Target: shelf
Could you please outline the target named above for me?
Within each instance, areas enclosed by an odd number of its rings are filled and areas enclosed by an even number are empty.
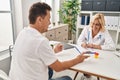
[[[81,28],[82,29],[86,26],[88,25],[81,25],[77,27],[78,29]]]
[[[49,30],[54,29],[65,26],[68,26],[68,24],[59,24],[61,25],[52,26],[54,25],[49,26],[48,29]]]
[[[119,29],[116,27],[106,27],[107,30],[113,30],[117,31]]]
[[[79,13],[91,13],[89,14],[94,13],[109,13],[107,14],[114,13],[119,14],[120,12],[119,11],[113,12],[115,11],[82,11]]]
[[[108,30],[115,30],[115,31],[119,29],[116,27],[104,27]],[[82,29],[86,26],[89,26],[87,25],[81,25],[76,28],[79,29],[79,28]]]

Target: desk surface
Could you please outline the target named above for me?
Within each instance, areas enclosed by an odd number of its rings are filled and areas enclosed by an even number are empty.
[[[91,50],[99,53],[99,58],[95,59],[93,54],[90,54],[90,57],[86,59],[85,60],[85,61],[74,66],[69,69],[80,72],[89,74],[100,77],[107,79],[120,79],[120,58],[118,58],[114,53],[116,52],[112,51],[106,51],[93,49]],[[74,58],[81,53],[78,53],[76,49],[73,48],[73,49],[64,50],[61,52],[57,54],[56,54],[59,60],[62,61],[69,60]]]

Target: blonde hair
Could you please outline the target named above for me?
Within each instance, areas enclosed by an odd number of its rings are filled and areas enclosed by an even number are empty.
[[[95,14],[92,20],[91,20],[89,25],[92,27],[93,26],[93,22],[96,20],[98,20],[100,24],[101,28],[100,27],[100,31],[104,32],[105,30],[105,22],[104,15],[100,13],[96,13],[98,14]]]

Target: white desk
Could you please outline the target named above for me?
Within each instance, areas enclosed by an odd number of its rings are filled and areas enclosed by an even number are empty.
[[[99,58],[97,59],[96,60],[93,56],[95,55],[91,54],[90,53],[90,57],[85,60],[85,61],[70,68],[70,70],[72,70],[80,72],[85,73],[96,76],[107,79],[108,80],[113,80],[115,79],[120,80],[120,58],[119,58],[115,55],[113,51],[109,51],[97,50],[94,49],[93,51],[95,51],[99,53]],[[67,49],[69,50],[64,50],[61,52],[57,54],[56,54],[59,60],[62,61],[68,60],[72,59],[78,55],[80,54],[74,49]]]

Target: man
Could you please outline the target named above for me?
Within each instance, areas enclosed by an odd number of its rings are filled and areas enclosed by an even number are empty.
[[[87,56],[82,55],[84,54],[78,56],[74,59],[68,61],[60,62],[57,58],[54,53],[54,51],[57,52],[61,51],[61,46],[57,46],[53,51],[49,43],[48,39],[43,36],[42,33],[46,32],[48,30],[48,26],[50,23],[50,13],[51,9],[50,6],[45,3],[38,2],[38,3],[33,4],[30,9],[29,14],[29,23],[30,23],[29,27],[26,28],[21,31],[18,36],[15,43],[14,48],[12,60],[11,64],[10,75],[11,80],[48,80],[48,67],[49,67],[54,70],[58,72],[69,68],[70,67],[79,63],[83,62],[83,61]],[[56,79],[53,80],[71,80],[71,78],[67,77],[68,78],[63,77],[62,78]]]

